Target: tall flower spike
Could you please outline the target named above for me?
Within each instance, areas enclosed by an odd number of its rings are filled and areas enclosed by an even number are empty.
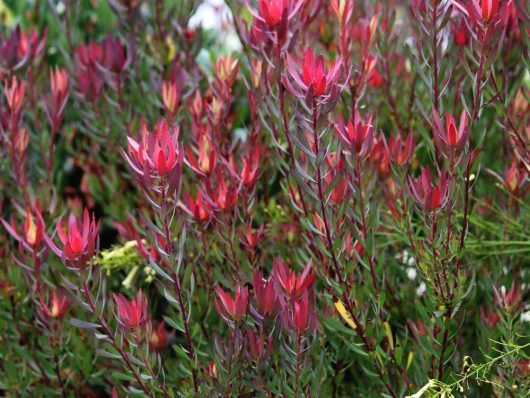
[[[219,286],[217,288],[217,296],[215,299],[215,303],[218,313],[225,321],[230,322],[230,318],[237,323],[241,322],[246,312],[248,303],[248,288],[237,285],[235,299],[232,298],[230,294],[226,292]]]
[[[335,60],[328,71],[324,64],[324,58],[320,55],[316,58],[311,48],[304,50],[302,63],[298,64],[288,52],[286,55],[286,66],[288,74],[290,78],[286,75],[283,76],[283,82],[289,92],[299,98],[305,100],[309,105],[315,100],[320,104],[324,104],[337,98],[340,92],[340,88],[338,82],[342,74],[342,62],[340,58]]]
[[[135,297],[129,302],[123,294],[115,294],[113,295],[117,308],[117,313],[115,317],[117,321],[123,328],[132,330],[140,328],[148,322],[149,318],[147,307],[147,298],[142,297],[142,292],[140,289]]]
[[[439,185],[433,186],[430,168],[427,166],[416,180],[415,180],[409,175],[407,187],[411,195],[424,211],[430,212],[435,211],[446,203],[448,192],[448,181],[445,173],[441,174]]]
[[[44,234],[44,239],[51,250],[65,262],[68,261],[74,262],[79,266],[84,266],[87,261],[92,258],[96,249],[100,222],[96,222],[93,214],[91,219],[88,211],[85,207],[83,218],[76,218],[73,213],[70,213],[67,225],[63,225],[62,219],[57,220],[56,231],[62,244],[62,248],[58,247],[51,238]]]

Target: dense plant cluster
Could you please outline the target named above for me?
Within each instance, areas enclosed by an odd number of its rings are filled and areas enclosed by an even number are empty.
[[[528,397],[530,386],[530,180],[530,3],[524,0],[235,0],[208,6],[216,21],[212,26],[196,23],[207,6],[196,0],[4,1],[0,2],[0,396],[123,397]]]

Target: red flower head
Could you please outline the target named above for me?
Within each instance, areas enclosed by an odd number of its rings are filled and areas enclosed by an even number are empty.
[[[354,8],[354,4],[353,0],[331,0],[330,4],[333,11],[335,13],[342,25],[345,25],[350,19],[352,15]]]
[[[328,71],[324,64],[324,58],[320,55],[315,59],[313,51],[310,47],[304,51],[303,61],[301,65],[297,65],[295,61],[288,52],[286,56],[286,66],[291,79],[284,75],[283,82],[289,92],[297,97],[305,100],[310,105],[315,97],[320,105],[334,100],[339,95],[340,90],[338,81],[342,73],[342,63],[341,59],[335,60]],[[290,81],[294,80],[294,84]],[[299,71],[301,68],[301,75]]]
[[[309,305],[309,299],[308,292],[304,291],[299,299],[295,299],[294,304],[294,326],[298,333],[302,333],[308,328],[309,320],[309,314],[310,310]]]
[[[518,170],[516,159],[514,158],[512,161],[510,168],[505,169],[503,181],[504,184],[510,193],[517,197],[524,196],[521,189],[524,183],[527,176],[527,173],[525,169]]]
[[[342,141],[352,150],[357,154],[362,157],[368,156],[371,152],[374,141],[374,129],[372,123],[372,115],[370,115],[363,121],[356,109],[356,114],[355,123],[349,120],[345,127],[343,120],[339,117],[338,123],[335,127],[335,129]]]
[[[495,312],[491,310],[492,309],[488,306],[482,306],[480,309],[482,323],[489,327],[493,327],[498,323],[500,319],[499,315]]]
[[[338,179],[337,180],[331,191],[331,199],[333,203],[337,204],[341,204],[347,192],[348,188],[348,176],[341,173],[337,173],[335,177],[330,173],[326,178],[329,187],[333,183],[334,179]]]
[[[523,377],[524,377],[528,378],[530,375],[530,359],[520,359],[516,362],[515,367],[522,373]]]
[[[499,7],[499,0],[481,0],[481,15],[484,21],[489,21],[496,14]]]
[[[513,157],[511,165],[509,168],[505,168],[504,175],[503,177],[491,170],[487,171],[494,176],[501,184],[503,184],[510,193],[512,195],[517,198],[524,198],[530,189],[530,184],[524,190],[523,188],[528,178],[528,171],[523,168],[518,168],[517,164],[517,160]]]
[[[45,228],[43,219],[41,214],[40,203],[37,201],[34,209],[27,208],[25,221],[22,227],[21,235],[18,231],[14,217],[12,216],[9,223],[2,219],[0,220],[10,235],[19,242],[24,245],[27,250],[31,251],[36,248],[39,248],[45,233]]]
[[[410,176],[408,178],[408,182],[407,187],[411,195],[424,211],[430,212],[431,211],[435,211],[446,203],[448,191],[448,184],[446,174],[442,172],[439,185],[433,186],[430,168],[427,166],[423,171],[416,181]]]
[[[457,130],[455,119],[450,114],[446,112],[445,119],[445,128],[436,110],[433,108],[434,124],[433,122],[434,140],[436,145],[442,153],[449,157],[459,154],[466,144],[468,136],[468,128],[467,130],[468,117],[466,111],[462,111],[458,128]]]
[[[376,169],[378,173],[380,179],[384,180],[389,173],[390,169],[390,163],[389,156],[385,143],[384,135],[381,131],[380,134],[383,138],[375,141],[369,156],[370,160],[372,164]]]
[[[168,126],[167,121],[163,120],[158,122],[153,134],[149,132],[144,122],[142,122],[141,135],[141,141],[139,142],[129,136],[127,137],[128,143],[128,154],[124,155],[132,169],[136,173],[141,177],[167,177],[173,181],[174,177],[178,176],[183,159],[183,152],[178,143],[180,127],[173,129]],[[151,175],[153,170],[157,174]]]
[[[273,275],[289,296],[293,293],[297,296],[301,294],[315,281],[316,275],[311,272],[312,262],[311,260],[307,263],[302,274],[297,276],[295,272],[288,268],[280,258],[275,258],[273,266]]]
[[[279,24],[283,16],[288,10],[289,0],[259,0],[259,13],[269,28],[271,28]]]
[[[346,239],[346,250],[352,259],[357,259],[357,257],[360,257],[364,255],[365,249],[362,245],[357,239],[353,243],[353,239],[352,235],[350,231],[348,231]]]
[[[216,307],[219,314],[226,322],[230,322],[230,318],[237,323],[241,322],[246,312],[248,303],[248,288],[238,285],[236,289],[235,301],[230,294],[226,292],[219,286],[217,288],[217,297],[215,300]]]
[[[384,82],[384,78],[378,70],[378,69],[374,67],[371,72],[368,79],[368,83],[373,87],[377,88],[382,86]]]
[[[189,193],[184,193],[183,202],[179,202],[180,207],[186,212],[194,218],[196,222],[201,223],[207,222],[212,216],[213,212],[213,204],[200,190],[197,194],[197,198],[195,200]]]
[[[32,60],[36,58],[43,51],[45,47],[45,43],[47,39],[47,29],[44,30],[42,34],[37,33],[35,29],[32,27],[29,32],[20,31],[20,40],[18,49],[20,57],[28,57]]]
[[[180,93],[175,82],[165,81],[162,85],[162,101],[165,109],[172,119],[177,112],[180,105]]]
[[[53,98],[59,100],[65,97],[67,93],[68,87],[68,78],[67,73],[65,68],[60,69],[56,66],[54,69],[50,70],[51,91],[52,91]],[[57,102],[62,102],[61,100]]]
[[[83,44],[79,45],[76,49],[77,57],[80,64],[84,66],[102,64],[104,55],[104,49],[103,45],[95,41],[91,40],[88,45]]]
[[[251,224],[247,224],[246,232],[244,236],[244,239],[242,239],[242,243],[249,248],[252,249],[256,248],[257,246],[264,236],[263,231],[264,233],[264,224],[261,225],[258,229],[253,231],[252,228]]]
[[[390,135],[389,141],[389,145],[387,146],[387,150],[391,160],[397,165],[401,166],[409,162],[414,152],[415,144],[411,133],[409,133],[406,139],[404,147],[403,146],[403,138],[399,132],[395,137]]]
[[[67,225],[63,225],[62,220],[58,220],[56,226],[56,231],[62,244],[62,250],[45,234],[44,239],[52,251],[58,256],[62,258],[63,262],[68,261],[77,262],[79,266],[84,266],[86,262],[93,257],[97,244],[99,228],[99,222],[96,222],[93,214],[90,220],[89,211],[85,207],[83,219],[77,218],[70,212]]]
[[[511,4],[511,0],[501,2],[498,0],[468,0],[465,6],[465,10],[474,25],[481,30],[485,29],[488,26],[495,25],[504,18],[508,5]],[[461,10],[463,6],[458,5]]]
[[[148,322],[149,318],[147,306],[147,298],[142,297],[142,292],[140,289],[135,297],[129,302],[123,294],[113,294],[113,296],[117,306],[117,313],[115,317],[118,323],[124,328],[133,330],[143,326]]]
[[[228,85],[229,87],[233,86],[237,77],[239,70],[239,61],[231,55],[225,56],[220,56],[217,60],[214,66],[214,72],[215,76],[219,83],[222,83],[222,85]]]
[[[419,341],[421,336],[425,336],[427,334],[423,323],[419,318],[415,321],[408,319],[407,321],[407,325],[411,332],[414,338]]]
[[[453,38],[455,44],[460,47],[464,47],[468,45],[470,38],[470,33],[464,18],[460,18],[460,22],[452,22],[451,27]]]
[[[234,206],[236,202],[238,193],[237,189],[232,186],[228,186],[220,170],[218,170],[217,177],[217,191],[216,195],[214,199],[215,203],[220,210],[225,211],[230,211]]]
[[[77,88],[80,94],[82,94],[86,99],[91,100],[96,100],[99,96],[101,92],[103,85],[103,80],[100,76],[95,66],[91,65],[84,68],[78,67],[76,74],[77,84]]]
[[[165,322],[161,321],[154,327],[151,332],[151,336],[149,342],[150,347],[152,350],[159,351],[163,349],[168,346],[169,340],[169,335],[165,326]]]
[[[58,121],[62,119],[63,114],[66,104],[68,97],[68,78],[66,69],[60,69],[56,67],[50,71],[51,92],[50,109],[51,113],[50,116],[54,119],[49,119]]]
[[[8,79],[5,80],[4,85],[4,89],[9,110],[12,115],[16,114],[20,111],[24,96],[25,90],[25,82],[17,80],[18,79],[13,75],[10,85]]]
[[[127,54],[126,49],[118,37],[112,39],[109,34],[104,40],[102,44],[103,46],[103,64],[105,68],[117,74],[119,74],[125,70],[129,64],[129,60],[127,58]]]
[[[254,16],[255,20],[262,22],[269,30],[277,29],[285,31],[287,27],[287,23],[298,13],[304,2],[303,0],[258,0],[258,9],[257,11],[252,8],[248,2],[248,0],[244,0],[245,3],[250,13]]]
[[[248,157],[243,157],[242,160],[243,166],[240,175],[241,181],[246,187],[252,188],[256,184],[258,176],[259,163],[260,151],[257,150],[247,158]]]
[[[265,343],[263,333],[263,329],[259,327],[259,333],[257,336],[251,328],[249,331],[247,337],[247,341],[250,353],[255,361],[258,362],[263,359],[268,358],[272,353],[273,344],[272,335]]]
[[[34,61],[38,55],[40,55],[44,49],[47,36],[47,32],[46,30],[40,35],[32,28],[29,33],[23,32],[18,25],[12,30],[9,37],[0,36],[0,70],[16,71],[28,63]],[[0,71],[0,76],[3,74]]]
[[[41,302],[40,305],[41,309],[46,316],[50,318],[55,318],[59,319],[64,317],[70,306],[71,302],[61,289],[57,289],[52,291],[50,300],[48,306]]]
[[[37,212],[38,214],[36,218],[33,217],[30,210],[26,209],[26,218],[25,222],[23,226],[23,231],[26,242],[30,245],[34,247],[39,247],[42,241],[44,228],[42,217],[40,215],[40,211],[38,203],[37,206]]]
[[[500,292],[495,288],[493,288],[493,291],[497,305],[502,309],[509,312],[513,309],[517,309],[520,305],[521,287],[519,283],[514,282],[507,292],[505,286],[501,286]]]
[[[189,148],[186,148],[186,154],[185,161],[188,166],[194,171],[200,175],[203,176],[212,174],[215,168],[216,162],[216,151],[210,138],[206,134],[202,134],[199,139],[198,160],[196,160],[193,154]]]
[[[253,282],[253,286],[256,299],[257,311],[262,316],[272,318],[277,314],[279,307],[279,303],[274,281],[272,277],[265,281],[257,270],[254,274]]]

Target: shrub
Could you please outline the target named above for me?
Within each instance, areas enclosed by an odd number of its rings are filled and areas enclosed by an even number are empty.
[[[1,28],[0,43],[0,213],[2,221],[0,283],[0,391],[6,396],[120,396],[443,397],[472,396],[527,397],[530,385],[529,297],[530,85],[530,4],[522,0],[415,0],[410,2],[364,0],[229,0],[228,6],[201,4],[196,0],[80,1],[64,2],[0,1]],[[195,22],[207,10],[216,17],[212,28]]]

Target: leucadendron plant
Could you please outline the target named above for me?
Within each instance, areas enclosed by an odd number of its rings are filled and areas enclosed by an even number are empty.
[[[130,0],[43,2],[0,1],[0,396],[19,397],[412,397],[527,397],[530,389],[530,101],[530,3],[522,0],[225,0]]]

